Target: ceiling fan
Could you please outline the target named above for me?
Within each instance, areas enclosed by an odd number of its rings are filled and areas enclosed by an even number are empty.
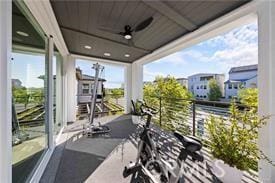
[[[104,28],[100,28],[101,30],[111,33],[123,36],[124,38],[124,39],[128,40],[129,43],[132,43],[132,41],[130,41],[133,37],[132,33],[134,32],[138,32],[143,30],[149,26],[152,22],[153,21],[153,17],[150,17],[141,22],[134,28],[133,28],[129,25],[125,25],[124,27],[124,31],[122,32],[123,31],[118,32],[117,30],[117,32],[113,30]]]

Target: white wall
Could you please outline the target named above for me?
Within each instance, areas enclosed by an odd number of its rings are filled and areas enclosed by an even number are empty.
[[[11,47],[12,19],[12,6],[11,1],[1,1],[0,4],[0,64],[0,122],[0,178],[1,182],[6,183],[12,183],[12,141],[11,113],[11,74],[10,70],[11,52]]]

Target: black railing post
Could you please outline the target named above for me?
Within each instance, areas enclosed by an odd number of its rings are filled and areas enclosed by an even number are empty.
[[[193,104],[192,105],[193,121],[193,136],[197,135],[196,134],[196,120],[195,122],[196,118],[196,110],[195,101],[192,101]]]
[[[161,128],[162,126],[162,99],[160,96],[159,101],[159,122]]]

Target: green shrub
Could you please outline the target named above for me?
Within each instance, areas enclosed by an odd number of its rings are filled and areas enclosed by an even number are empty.
[[[252,169],[257,170],[257,164],[258,160],[263,158],[269,161],[267,157],[261,152],[257,144],[258,137],[258,133],[259,129],[263,127],[267,123],[268,117],[258,117],[257,108],[252,107],[241,112],[233,101],[230,108],[230,114],[227,119],[220,117],[216,117],[211,115],[207,121],[207,127],[209,134],[209,146],[214,158],[223,160],[224,162],[232,167],[235,167],[241,170],[247,170]]]

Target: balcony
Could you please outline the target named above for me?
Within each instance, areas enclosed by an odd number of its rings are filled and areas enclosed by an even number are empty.
[[[130,115],[118,115],[114,116],[106,116],[95,120],[108,125],[111,129],[111,133],[106,135],[88,138],[82,134],[81,127],[86,121],[80,121],[67,127],[62,136],[62,140],[58,145],[41,179],[41,182],[107,182],[138,182],[146,180],[146,176],[139,172],[136,176],[123,177],[123,173],[124,167],[128,165],[130,161],[134,162],[137,154],[138,135],[142,129],[142,122],[138,125],[133,123]],[[187,170],[184,175],[185,182],[220,182],[218,178],[212,173],[212,158],[208,149],[204,146],[203,153],[205,160],[202,164],[198,162],[194,163],[189,157],[185,164]],[[153,139],[161,148],[161,155],[168,161],[172,161],[176,159],[179,152],[179,142],[171,133],[162,129],[157,122],[153,127]],[[214,107],[215,108],[207,107],[203,109],[202,105],[198,104],[195,112],[197,116],[195,121],[196,125],[190,124],[190,129],[196,131],[197,135],[202,135],[201,121],[207,117],[205,114],[214,111],[218,114],[224,115],[224,108]],[[242,182],[247,183],[255,183],[259,182],[257,173],[251,170],[250,172],[244,172]],[[155,117],[159,118],[159,114]],[[195,129],[191,129],[194,125]]]
[[[205,126],[210,115],[227,117],[229,104],[220,102],[206,102],[207,94],[197,95],[201,100],[174,98],[167,100],[161,96],[146,96],[144,92],[144,82],[145,65],[217,36],[222,35],[235,28],[257,20],[258,34],[257,46],[258,50],[258,64],[257,79],[259,91],[258,115],[269,116],[268,123],[257,132],[258,138],[254,143],[269,157],[271,162],[275,162],[275,102],[275,69],[274,65],[275,55],[275,23],[275,4],[272,0],[262,1],[253,0],[237,1],[97,1],[64,1],[46,0],[40,1],[24,0],[0,1],[0,150],[0,173],[1,181],[6,183],[29,182],[140,182],[143,176],[123,178],[122,173],[124,166],[135,159],[138,141],[137,136],[145,119],[137,125],[131,121],[131,100],[145,99],[152,106],[160,110],[153,118],[154,139],[161,147],[161,153],[164,158],[173,160],[179,152],[179,144],[170,131],[179,130],[183,134],[191,134],[201,139],[204,145],[203,152],[205,159],[203,163],[193,163],[190,158],[185,162],[191,172],[186,172],[186,182],[220,182],[212,173],[212,157],[208,146],[209,134]],[[96,121],[109,125],[111,129],[110,135],[91,138],[82,134],[83,126],[86,122],[91,106],[79,104],[76,67],[77,59],[122,68],[124,81],[123,86],[124,93],[123,98],[107,100],[96,106]],[[242,182],[275,182],[275,170],[272,164],[260,159],[252,169],[244,173]],[[205,84],[207,77],[200,86],[192,86],[193,91],[210,89]],[[30,105],[20,99],[21,94],[27,95]],[[233,54],[229,54],[225,57],[237,62]],[[85,95],[91,91],[86,84]],[[89,99],[82,96],[81,100]],[[189,67],[182,67],[184,71]]]

